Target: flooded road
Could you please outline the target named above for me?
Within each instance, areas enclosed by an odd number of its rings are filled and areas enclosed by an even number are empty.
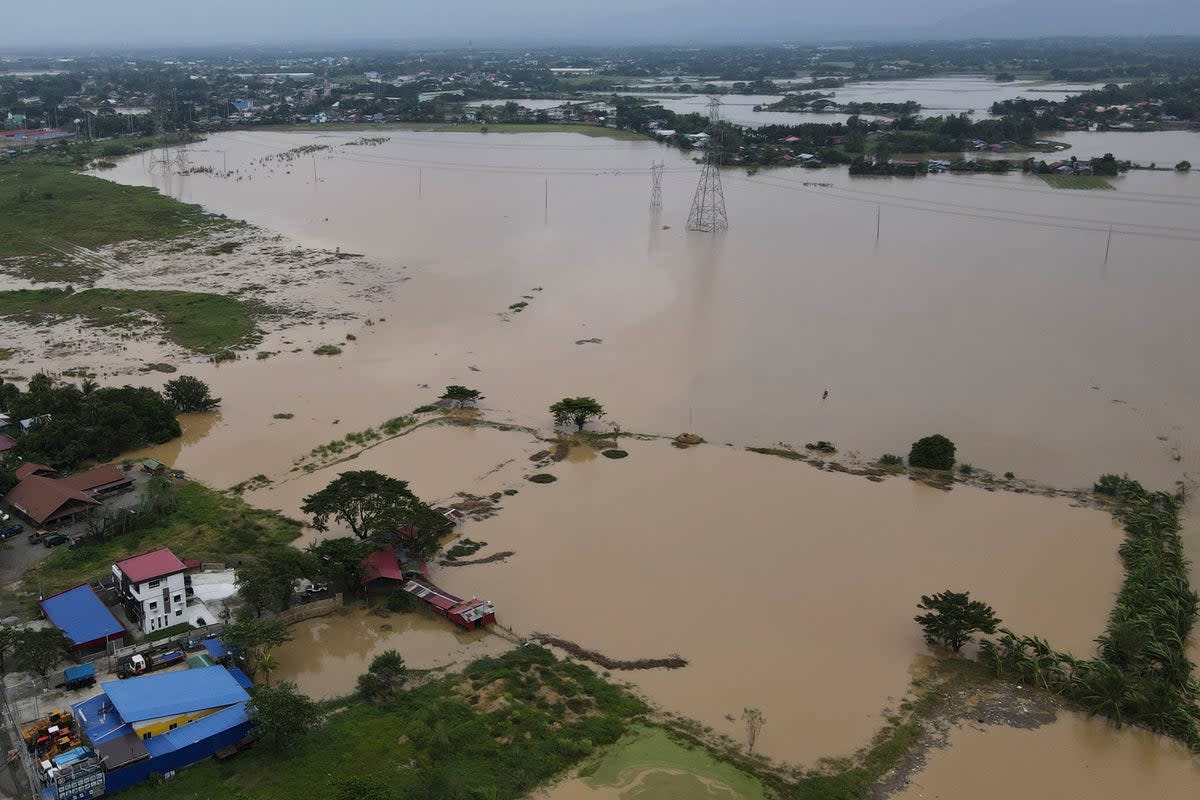
[[[272,651],[279,666],[272,674],[272,680],[287,680],[296,683],[300,691],[316,699],[325,699],[347,694],[355,690],[358,676],[366,673],[374,657],[387,650],[397,650],[409,669],[429,669],[456,664],[462,665],[481,657],[500,654],[513,646],[508,642],[485,631],[462,631],[445,620],[423,612],[376,615],[362,606],[352,606],[338,613],[301,622],[287,628],[293,639]]]
[[[895,800],[953,800],[967,796],[977,800],[1085,798],[1092,800],[1124,800],[1141,796],[1158,800],[1188,800],[1200,792],[1200,766],[1181,744],[1134,728],[1116,729],[1103,719],[1091,719],[1069,712],[1060,712],[1057,721],[1033,730],[996,726],[979,726],[952,731],[948,749],[932,751],[925,769],[913,776],[907,790],[891,796]]]
[[[403,284],[369,302],[348,296],[343,307],[360,318],[290,331],[285,354],[269,360],[189,367],[225,398],[223,420],[213,434],[181,454],[178,466],[219,485],[288,469],[291,450],[387,419],[433,399],[439,386],[458,382],[483,389],[492,415],[545,428],[548,403],[566,394],[596,395],[624,429],[672,433],[693,428],[711,441],[767,444],[827,439],[866,457],[905,451],[916,438],[939,430],[958,442],[960,460],[1061,485],[1086,485],[1101,471],[1127,471],[1151,485],[1165,486],[1200,467],[1200,388],[1184,365],[1198,330],[1191,299],[1200,289],[1194,258],[1198,190],[1191,176],[1142,172],[1121,178],[1117,192],[1062,192],[1032,177],[851,180],[844,171],[725,172],[732,231],[718,239],[682,230],[697,173],[686,156],[652,142],[621,142],[566,134],[492,135],[395,132],[378,147],[342,147],[358,134],[231,133],[215,135],[190,155],[198,166],[227,159],[235,175],[150,176],[135,157],[106,174],[117,181],[160,185],[176,196],[275,230],[310,246],[362,252]],[[666,160],[662,218],[648,215],[649,164]],[[306,144],[338,145],[287,166],[258,160]],[[339,357],[313,356],[314,345],[343,341]],[[286,425],[271,423],[273,412],[296,413]],[[1108,224],[1115,224],[1108,263],[1104,261]]]

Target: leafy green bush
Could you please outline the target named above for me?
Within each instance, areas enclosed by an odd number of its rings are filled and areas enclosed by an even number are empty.
[[[885,453],[879,458],[878,463],[887,466],[902,466],[904,462],[902,457],[891,453]]]
[[[1094,485],[1094,493],[1111,496],[1122,502],[1127,502],[1147,498],[1147,492],[1141,484],[1127,475],[1103,474]]]
[[[329,356],[338,355],[343,352],[341,348],[335,345],[329,344],[324,344],[314,349],[312,353],[322,356]]]
[[[922,438],[913,444],[908,457],[909,464],[914,467],[938,470],[951,470],[955,462],[956,447],[948,438],[940,434],[935,434]]]
[[[805,448],[808,450],[829,454],[836,453],[837,451],[836,447],[830,442],[824,440],[820,440],[815,443],[806,443]]]

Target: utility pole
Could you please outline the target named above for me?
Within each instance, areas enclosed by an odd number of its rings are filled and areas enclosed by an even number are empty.
[[[423,168],[419,167],[418,172],[418,199],[421,199],[423,195]]]
[[[654,162],[651,167],[652,175],[652,192],[650,204],[651,212],[658,213],[662,211],[662,178],[665,164]]]
[[[878,246],[880,238],[881,209],[881,206],[877,204],[877,219],[876,232],[875,245]]]
[[[544,212],[544,224],[548,224],[549,202],[549,178],[545,177],[545,189]]]
[[[708,103],[709,122],[708,131],[709,135],[705,145],[705,153],[701,174],[687,222],[687,230],[710,233],[728,230],[728,220],[719,169],[721,157],[720,134],[719,124],[720,118],[720,100],[714,96]]]
[[[1105,253],[1104,258],[1104,265],[1108,265],[1113,230],[1112,223],[1108,227]]]

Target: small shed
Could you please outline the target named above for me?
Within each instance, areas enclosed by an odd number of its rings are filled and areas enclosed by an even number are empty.
[[[167,465],[156,459],[148,458],[142,461],[142,470],[153,475],[162,475],[166,473],[167,469]]]
[[[88,584],[80,585],[38,601],[47,618],[67,636],[71,650],[78,651],[105,646],[108,641],[122,640],[127,632]]]
[[[379,582],[403,582],[404,578],[394,551],[388,547],[371,553],[362,560],[363,574],[363,582],[365,586],[380,585]]]

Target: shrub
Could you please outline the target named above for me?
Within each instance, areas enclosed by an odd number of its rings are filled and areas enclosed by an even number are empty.
[[[544,484],[552,483],[558,479],[554,475],[546,473],[540,473],[528,477],[529,482]]]
[[[1015,475],[1012,471],[1008,471],[1004,473],[1004,478],[1010,480],[1015,479]]]
[[[391,593],[388,597],[386,604],[387,608],[391,611],[401,613],[416,611],[421,602],[413,595],[404,591],[397,590]]]
[[[330,344],[326,344],[318,347],[313,350],[314,354],[322,356],[329,356],[338,355],[343,352],[341,348],[335,345]]]
[[[970,475],[974,474],[974,469],[972,465],[968,463],[964,463],[959,466],[959,470],[961,474],[966,475]]]
[[[902,466],[904,462],[902,457],[891,453],[885,453],[878,460],[881,465],[890,466]]]
[[[435,406],[426,404],[418,407],[414,409],[412,413],[415,414],[425,413],[437,411],[439,409]]]
[[[1174,170],[1181,172],[1185,172],[1189,171],[1192,167],[1191,162],[1184,160],[1177,163]]]
[[[806,443],[805,448],[809,450],[828,454],[837,452],[836,447],[830,442],[824,440],[820,440],[815,443]]]
[[[628,452],[620,449],[609,449],[602,451],[602,455],[611,459],[622,459],[628,457]]]
[[[949,470],[953,468],[955,461],[956,446],[946,437],[940,434],[935,434],[919,440],[913,444],[908,457],[909,464],[914,467],[941,470]]]

